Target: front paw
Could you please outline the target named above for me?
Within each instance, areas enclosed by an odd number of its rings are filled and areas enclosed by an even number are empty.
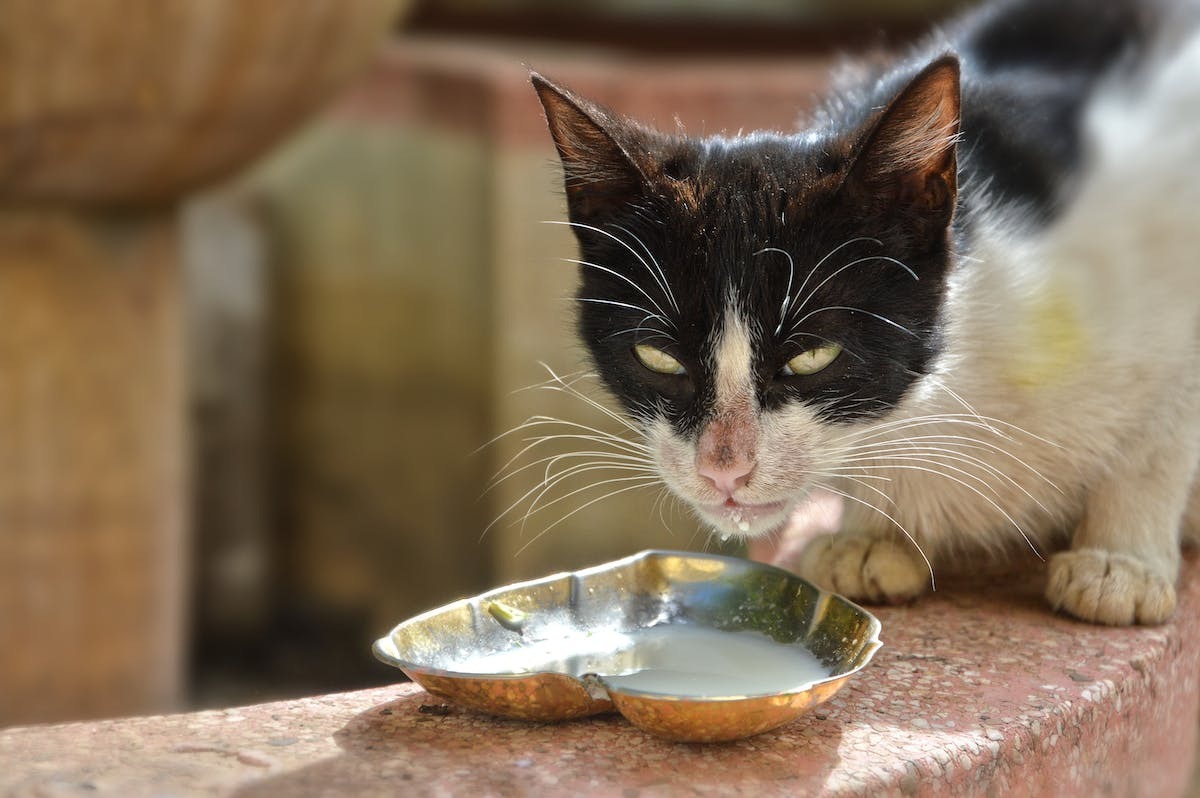
[[[1176,604],[1176,594],[1173,581],[1140,560],[1128,555],[1090,548],[1057,553],[1050,559],[1046,598],[1055,609],[1065,611],[1085,621],[1110,625],[1155,624],[1164,622],[1172,615]]]
[[[849,533],[837,533],[821,536],[811,541],[801,553],[795,569],[800,576],[821,587],[853,599],[874,603],[902,603],[925,593],[931,583],[930,570],[924,559],[915,551],[901,543],[868,535]]]

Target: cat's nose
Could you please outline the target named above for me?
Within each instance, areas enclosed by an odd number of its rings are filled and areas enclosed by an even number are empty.
[[[697,472],[728,498],[732,498],[734,493],[747,484],[754,470],[756,464],[753,460],[740,457],[734,457],[719,464],[715,462],[702,460],[697,463]]]
[[[698,474],[710,483],[727,498],[731,499],[736,491],[747,484],[756,466],[756,445],[757,431],[754,419],[748,411],[719,414],[706,425],[698,438],[695,459],[695,467]]]

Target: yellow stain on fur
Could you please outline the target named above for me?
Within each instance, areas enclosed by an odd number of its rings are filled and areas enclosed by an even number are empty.
[[[1071,300],[1070,294],[1060,286],[1051,284],[1027,305],[1025,320],[1025,346],[1011,353],[1006,372],[1007,379],[1018,388],[1035,389],[1057,382],[1068,374],[1074,365],[1080,362],[1088,344],[1086,333],[1076,306]]]

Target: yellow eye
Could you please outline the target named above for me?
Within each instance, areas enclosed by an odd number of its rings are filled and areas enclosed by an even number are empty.
[[[842,351],[842,347],[835,343],[830,342],[807,350],[795,356],[786,363],[781,372],[786,376],[799,375],[811,375],[820,372],[833,362]]]
[[[643,344],[636,344],[633,349],[638,360],[647,368],[657,373],[671,375],[680,375],[687,374],[686,370],[678,360],[660,349]]]

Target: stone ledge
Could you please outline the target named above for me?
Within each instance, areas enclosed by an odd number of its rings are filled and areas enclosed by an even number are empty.
[[[1120,795],[1171,796],[1186,793],[1196,744],[1200,658],[1200,559],[1192,555],[1185,565],[1178,613],[1172,623],[1158,628],[1101,629],[1049,614],[1040,599],[1040,575],[953,585],[914,605],[880,609],[885,646],[868,669],[826,705],[775,732],[736,743],[706,746],[666,743],[644,735],[615,715],[556,725],[495,720],[442,704],[411,684],[219,711],[0,730],[0,791],[20,795],[237,795],[550,794],[667,795],[681,789],[715,795]]]

